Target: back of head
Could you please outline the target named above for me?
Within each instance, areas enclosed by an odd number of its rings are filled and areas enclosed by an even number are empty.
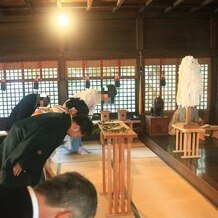
[[[89,109],[85,102],[82,100],[78,98],[71,98],[65,103],[67,104],[65,104],[68,109],[70,109],[74,107],[77,111],[77,114],[81,114],[88,115],[89,111]]]
[[[77,115],[72,117],[73,122],[77,123],[80,127],[80,130],[83,136],[86,135],[91,135],[93,130],[93,124],[89,117],[86,115],[81,114],[77,114]]]
[[[76,172],[66,172],[68,173],[61,174],[50,179],[44,182],[39,184],[33,189],[37,192],[45,197],[47,205],[51,207],[61,208],[72,211],[74,215],[73,218],[90,218],[95,216],[97,208],[97,193],[95,188],[93,184],[86,178],[80,174]]]

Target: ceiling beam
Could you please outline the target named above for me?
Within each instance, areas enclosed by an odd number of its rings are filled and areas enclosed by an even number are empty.
[[[145,5],[147,6],[154,0],[147,0]]]
[[[31,8],[30,0],[24,0],[25,4],[26,4],[27,8]]]
[[[183,0],[176,0],[173,4],[173,6],[167,7],[164,12],[166,13],[174,9],[176,9],[174,8],[183,2],[185,1]]]
[[[93,0],[87,0],[87,4],[86,11],[90,11],[93,5]]]
[[[142,7],[139,11],[139,13],[143,12],[148,5],[153,1],[155,0],[145,0],[145,6]]]
[[[191,13],[192,11],[192,13],[197,11],[204,7],[205,6],[213,2],[214,1],[216,0],[205,0],[200,4],[201,5],[197,7],[193,7],[190,11]]]
[[[123,0],[117,0],[117,4],[116,7],[113,8],[113,13],[114,13],[119,10],[119,9],[123,3],[125,1]]]

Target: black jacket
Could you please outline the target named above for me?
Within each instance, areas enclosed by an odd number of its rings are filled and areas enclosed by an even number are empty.
[[[49,157],[54,150],[62,143],[65,136],[67,132],[71,125],[71,118],[69,114],[62,113],[48,113],[30,117],[17,122],[13,125],[9,133],[5,139],[2,143],[0,147],[0,165],[1,169],[0,176],[0,184],[13,185],[36,185],[39,181],[40,176],[45,162]],[[17,177],[13,176],[12,172],[13,166],[18,162],[24,171],[21,175]]]
[[[27,188],[25,187],[8,187],[1,185],[0,186],[0,217],[5,218],[32,218],[33,216],[33,211],[32,204],[29,192]]]

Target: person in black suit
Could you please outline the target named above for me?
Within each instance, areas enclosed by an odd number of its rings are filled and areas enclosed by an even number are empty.
[[[7,136],[0,146],[0,184],[11,185],[9,186],[22,185],[35,185],[39,183],[45,161],[49,158],[52,152],[62,143],[65,136],[68,135],[74,137],[80,137],[84,135],[92,134],[93,124],[87,115],[78,114],[72,117],[70,114],[62,113],[46,113],[35,116],[28,117],[15,123]]]
[[[93,184],[86,178],[80,174],[76,172],[66,172],[68,173],[61,174],[45,181],[37,185],[33,188],[29,186],[11,187],[0,185],[0,214],[5,218],[31,218],[35,217],[46,218],[53,218],[57,217],[62,218],[70,217],[75,218],[90,218],[95,216],[97,208],[97,193],[95,188]]]
[[[9,131],[14,123],[19,120],[21,120],[32,115],[32,114],[36,109],[39,106],[48,106],[50,99],[48,96],[40,96],[40,94],[29,94],[21,99],[17,105],[13,108],[9,116],[7,117],[0,118],[0,131],[4,130],[5,131]],[[5,136],[1,136],[0,138],[0,142],[1,144],[5,137]]]

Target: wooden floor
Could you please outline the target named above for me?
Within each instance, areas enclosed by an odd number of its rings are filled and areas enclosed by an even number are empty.
[[[191,159],[185,159],[181,158],[182,154],[172,152],[175,148],[175,136],[149,136],[143,134],[139,139],[150,148],[154,152],[160,157],[169,165],[186,179],[190,183],[206,197],[211,203],[218,207],[218,140],[213,138],[209,137],[204,141],[200,141],[200,146],[201,158]]]
[[[196,218],[218,218],[218,212],[217,207],[212,204],[206,198],[181,176],[145,145],[137,139],[134,139],[132,144],[131,155],[131,171],[132,193],[132,215],[130,216],[113,215],[113,217],[126,218],[126,217],[137,218]],[[66,149],[59,147],[54,155],[49,161],[51,169],[54,174],[58,174],[70,171],[76,171],[86,176],[95,185],[98,195],[98,205],[96,218],[112,217],[108,215],[108,203],[107,196],[102,195],[102,147],[99,140],[94,141],[84,141],[84,147],[92,153],[85,155],[70,154]],[[154,144],[149,138],[149,144]]]

